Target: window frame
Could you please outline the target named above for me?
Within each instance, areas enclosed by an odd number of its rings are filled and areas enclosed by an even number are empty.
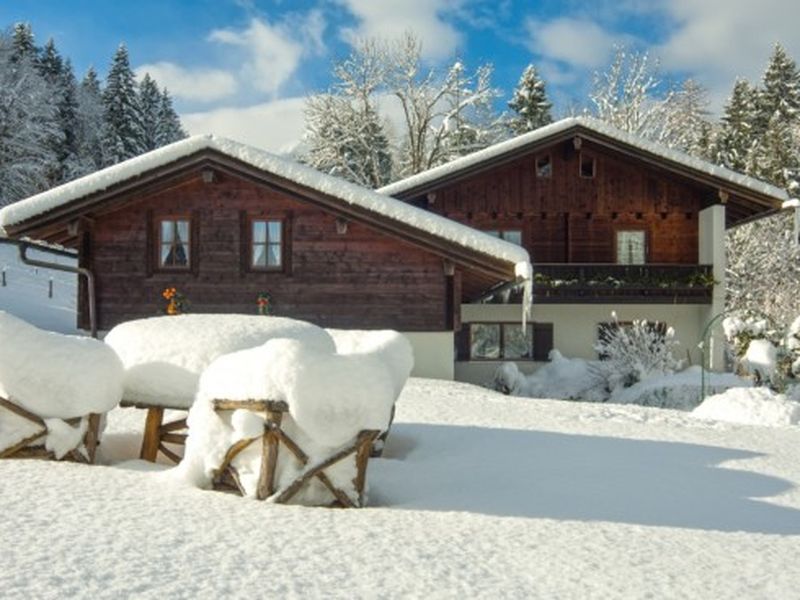
[[[195,239],[196,235],[194,221],[191,214],[182,213],[182,214],[159,215],[154,218],[154,227],[156,228],[155,243],[154,270],[161,272],[192,273],[197,260]],[[188,257],[186,265],[170,265],[162,263],[162,248],[167,243],[163,239],[163,224],[166,222],[173,222],[173,236],[177,231],[177,223],[185,220],[187,224],[188,239],[185,243],[188,250]],[[171,247],[175,247],[175,240],[173,239]]]
[[[614,263],[618,265],[631,265],[629,266],[645,265],[649,263],[649,248],[650,244],[649,233],[647,229],[643,227],[618,227],[614,229]],[[620,262],[619,249],[619,233],[642,233],[643,237],[643,262],[639,263],[626,263]]]
[[[248,235],[246,249],[247,247],[247,266],[248,270],[256,272],[284,272],[286,269],[287,226],[285,216],[259,215],[248,216],[247,223],[247,227]],[[262,222],[267,224],[265,242],[257,244],[260,246],[264,246],[268,256],[269,246],[274,245],[270,240],[269,233],[269,223],[279,223],[280,229],[280,240],[279,245],[280,265],[272,265],[268,264],[262,265],[257,265],[254,261],[255,255],[254,251],[257,243],[254,238],[254,225],[258,222]]]
[[[534,160],[534,166],[535,176],[539,179],[552,179],[553,173],[553,165],[552,156],[549,152],[545,154],[541,154],[536,156]],[[539,163],[540,159],[546,159],[547,161],[548,172],[545,174],[541,174]]]
[[[505,228],[491,229],[483,230],[483,233],[490,235],[499,239],[511,243],[524,247],[524,230],[521,228],[512,228]],[[504,237],[504,233],[505,234],[510,232],[517,233],[519,234],[519,243],[509,240]]]
[[[522,323],[513,321],[476,321],[467,323],[468,327],[468,360],[472,362],[485,361],[483,362],[512,361],[529,362],[534,361],[534,350],[535,324],[531,322],[526,323],[526,328],[529,332],[529,356],[523,357],[509,357],[505,356],[506,326],[512,326],[521,327]],[[473,325],[488,326],[495,326],[499,327],[498,355],[496,358],[488,357],[477,357],[473,355]]]
[[[579,177],[582,179],[595,179],[597,172],[597,161],[595,156],[580,150],[578,160],[578,167]],[[591,175],[584,175],[584,171],[583,167],[584,163],[587,159],[591,161]]]

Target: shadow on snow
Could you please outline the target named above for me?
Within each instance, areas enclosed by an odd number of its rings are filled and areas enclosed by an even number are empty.
[[[741,531],[772,534],[800,534],[800,511],[754,499],[774,496],[792,488],[791,482],[774,477],[720,466],[724,462],[758,456],[754,452],[691,444],[491,428],[397,423],[391,430],[384,459],[370,463],[371,504],[410,509],[445,511],[465,511],[501,516],[613,522],[724,531]]]

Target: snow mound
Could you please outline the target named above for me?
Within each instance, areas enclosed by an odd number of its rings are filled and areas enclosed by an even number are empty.
[[[680,372],[672,374],[647,378],[627,388],[617,388],[611,395],[609,402],[623,404],[637,404],[637,405],[688,411],[697,407],[701,400],[701,384],[703,379],[700,366],[692,366]],[[749,381],[731,373],[723,373],[705,372],[706,393],[720,393],[730,388],[739,387],[748,387],[753,384]]]
[[[273,339],[261,346],[218,357],[202,374],[196,400],[188,415],[189,435],[180,473],[197,487],[209,487],[215,469],[220,466],[229,447],[240,439],[255,437],[263,431],[263,416],[242,410],[217,415],[213,408],[213,399],[243,400],[252,399],[282,400],[288,404],[289,414],[284,416],[282,428],[309,456],[309,465],[320,462],[351,441],[363,429],[385,430],[388,425],[395,398],[395,384],[390,366],[376,354],[339,354],[303,340]],[[233,461],[247,495],[255,496],[261,457],[260,444],[253,444]],[[356,497],[353,484],[355,459],[338,463],[325,471],[337,486]],[[277,489],[287,486],[304,468],[285,449],[281,452],[277,473]],[[313,482],[295,501],[310,504],[324,504],[331,500],[330,493],[318,482]]]
[[[91,338],[65,335],[41,330],[5,312],[0,310],[0,395],[18,404],[45,419],[51,418],[64,419],[82,416],[91,413],[104,413],[118,404],[122,396],[123,367],[115,352],[100,341]]]
[[[363,355],[367,354],[377,356],[383,360],[389,368],[392,376],[395,399],[399,396],[414,366],[414,359],[412,346],[405,336],[394,330],[355,330],[325,329],[336,345],[337,353],[346,355],[355,354]]]
[[[722,393],[709,397],[691,413],[695,418],[753,425],[776,426],[797,425],[800,421],[800,403],[789,399],[785,395],[776,393],[764,387],[754,387],[752,388],[732,388]]]
[[[118,353],[125,368],[124,399],[177,408],[188,408],[194,399],[200,375],[216,358],[236,351],[259,346],[272,339],[280,338],[301,339],[311,347],[331,352],[335,350],[334,342],[323,329],[306,322],[282,317],[224,314],[192,314],[186,315],[154,317],[126,322],[114,327],[104,341]]]

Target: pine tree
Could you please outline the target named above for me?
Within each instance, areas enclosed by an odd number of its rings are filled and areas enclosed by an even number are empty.
[[[104,117],[105,122],[103,140],[105,164],[113,164],[145,152],[145,136],[141,109],[134,75],[130,66],[127,48],[122,43],[114,55],[107,79],[106,87],[103,93]]]
[[[730,98],[724,110],[721,128],[713,140],[712,157],[714,161],[730,169],[740,172],[746,172],[748,161],[755,139],[753,128],[756,110],[756,92],[746,80],[738,79],[735,84]]]
[[[179,117],[173,107],[172,100],[166,88],[161,91],[155,137],[156,147],[163,146],[188,137],[182,126]]]
[[[143,134],[144,151],[150,151],[161,145],[157,143],[157,131],[159,122],[162,100],[161,94],[155,81],[146,72],[139,85],[139,102],[141,110]]]
[[[780,111],[776,111],[768,124],[767,129],[753,150],[751,171],[758,177],[782,188],[786,189],[791,193],[796,193],[800,179],[800,156],[797,143],[793,135],[791,127],[782,116]]]
[[[514,91],[508,106],[516,115],[510,120],[509,125],[514,134],[518,135],[539,128],[552,122],[551,110],[552,104],[547,97],[544,81],[540,78],[534,66],[530,63],[525,69]]]
[[[38,64],[38,69],[50,89],[52,101],[56,109],[56,116],[59,132],[50,142],[58,161],[53,166],[49,179],[51,185],[56,185],[88,172],[80,157],[77,138],[78,132],[78,108],[77,85],[70,61],[64,61],[55,46],[54,41],[51,37],[43,48]]]
[[[18,23],[13,26],[11,62],[16,63],[24,59],[31,61],[31,63],[35,63],[38,57],[38,49],[35,44],[35,40],[30,23]]]
[[[794,60],[789,57],[781,44],[776,44],[763,77],[763,88],[759,91],[757,101],[757,111],[755,124],[757,136],[766,132],[770,122],[777,114],[777,118],[787,124],[797,123],[800,118],[800,73]]]
[[[0,32],[0,206],[44,190],[48,185],[48,176],[56,160],[51,141],[59,135],[55,108],[52,103],[47,83],[38,72],[35,63],[35,55],[29,52],[20,52],[16,44],[20,35],[7,36]],[[28,26],[15,31],[23,31],[27,39],[33,39]]]
[[[104,164],[102,134],[104,129],[102,92],[99,79],[94,68],[90,66],[77,91],[78,101],[78,120],[77,143],[82,161],[85,165],[86,173],[102,168]]]

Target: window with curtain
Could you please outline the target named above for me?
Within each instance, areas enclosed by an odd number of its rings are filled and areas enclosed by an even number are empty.
[[[281,220],[252,220],[251,225],[251,267],[258,269],[281,269],[283,265],[283,226]]]
[[[161,219],[159,226],[159,244],[158,261],[159,267],[181,269],[190,268],[191,229],[189,219]]]
[[[645,264],[646,260],[646,236],[644,231],[638,230],[630,231],[616,231],[616,238],[617,246],[616,250],[617,264],[630,264],[634,265]]]

